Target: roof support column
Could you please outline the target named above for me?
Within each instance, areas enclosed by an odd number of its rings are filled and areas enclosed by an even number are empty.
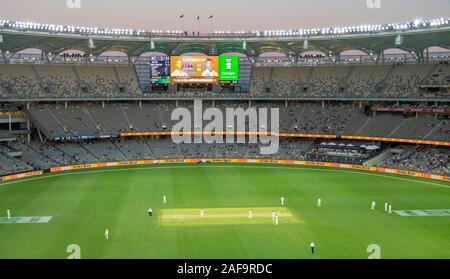
[[[27,142],[29,143],[31,142],[31,138],[30,125],[30,120],[28,116],[27,119],[27,132],[28,130],[27,138]]]
[[[2,51],[1,53],[4,61],[7,63],[8,62],[6,58],[5,53]]]
[[[385,58],[384,51],[382,51],[381,54],[381,64],[384,65],[385,63]]]
[[[47,53],[46,55],[48,63],[51,64],[52,64],[52,62],[56,56],[57,55],[55,55],[51,53]]]
[[[293,66],[297,66],[298,62],[298,56],[300,55],[296,54],[294,55],[289,55],[288,57],[292,65]]]
[[[9,130],[11,133],[12,129],[12,123],[11,112],[8,112],[8,118]]]
[[[253,66],[254,66],[256,62],[258,57],[256,56],[247,56],[248,59],[252,67]]]
[[[418,52],[417,55],[417,59],[419,63],[424,64],[425,62],[425,60],[423,52]]]
[[[6,64],[9,64],[10,62],[10,60],[13,55],[12,53],[8,53],[10,54],[6,53],[6,54],[3,52],[2,52],[4,60],[5,60]]]

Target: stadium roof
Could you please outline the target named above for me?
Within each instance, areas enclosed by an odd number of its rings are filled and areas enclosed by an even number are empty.
[[[289,31],[260,31],[230,33],[218,31],[213,34],[201,35],[184,34],[179,31],[167,32],[155,31],[151,32],[127,30],[120,31],[97,31],[97,27],[76,32],[68,32],[79,30],[72,27],[66,27],[50,25],[14,24],[4,21],[0,26],[0,50],[4,51],[15,52],[30,48],[40,49],[46,53],[56,54],[68,50],[79,50],[89,54],[98,55],[107,51],[121,51],[130,56],[138,56],[147,52],[159,52],[169,55],[178,55],[191,52],[197,52],[212,55],[220,55],[226,53],[243,53],[250,57],[256,57],[267,52],[280,52],[286,55],[295,57],[306,51],[318,51],[328,54],[337,54],[349,50],[359,50],[369,53],[377,54],[387,49],[398,48],[420,55],[425,49],[435,46],[446,48],[450,48],[450,26],[447,20],[441,20],[439,24],[428,21],[422,25],[415,23],[410,23],[402,25],[392,25],[360,26],[337,29],[316,29]]]

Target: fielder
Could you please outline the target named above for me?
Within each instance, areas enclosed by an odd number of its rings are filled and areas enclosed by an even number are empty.
[[[376,206],[376,202],[374,201],[372,201],[371,208],[371,210],[375,210]]]
[[[393,205],[389,204],[388,214],[392,214],[392,206]]]
[[[200,217],[203,218],[204,216],[204,209],[201,209],[200,212]]]
[[[153,212],[151,208],[149,208],[148,211],[148,216],[151,217],[153,216]]]
[[[321,207],[321,203],[322,201],[320,197],[317,202],[317,207]]]
[[[166,196],[164,194],[163,199],[163,204],[166,204],[167,202]]]
[[[279,220],[278,215],[275,215],[275,225],[278,226],[279,224]]]
[[[272,212],[272,220],[275,221],[276,215],[274,209]]]
[[[105,229],[105,237],[107,241],[109,238],[109,230],[107,229]]]
[[[9,208],[7,210],[7,218],[10,219],[11,219],[11,212]]]
[[[310,245],[312,255],[313,253],[314,255],[315,249],[315,244],[313,240]]]
[[[253,218],[253,213],[252,209],[250,209],[248,214],[248,218],[251,219]]]
[[[386,203],[384,204],[385,212],[389,211],[388,210],[388,203]]]
[[[285,198],[283,197],[281,197],[281,206],[284,206]]]

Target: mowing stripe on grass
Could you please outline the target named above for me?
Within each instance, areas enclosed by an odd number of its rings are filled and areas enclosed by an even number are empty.
[[[445,209],[441,210],[394,210],[393,212],[400,216],[407,217],[449,217],[450,215],[450,209]]]

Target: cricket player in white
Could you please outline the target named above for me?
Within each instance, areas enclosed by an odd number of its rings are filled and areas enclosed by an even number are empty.
[[[164,194],[163,199],[163,204],[166,204],[167,202],[166,196]]]
[[[201,209],[200,212],[200,217],[203,218],[204,216],[204,209]]]
[[[105,229],[105,237],[108,241],[109,237],[109,230],[107,229]]]
[[[272,212],[272,220],[275,221],[276,215],[274,209]]]
[[[375,210],[376,206],[376,202],[374,201],[372,201],[371,208],[371,210]]]
[[[275,215],[275,225],[279,226],[277,225],[279,225],[279,220],[278,215]]]
[[[10,219],[11,219],[11,212],[9,208],[7,210],[7,218]]]
[[[390,203],[389,206],[388,214],[392,214],[392,206]]]
[[[285,198],[283,197],[281,197],[281,206],[284,206]]]
[[[251,208],[249,211],[248,218],[251,219],[253,218],[253,212]]]
[[[322,201],[320,197],[317,202],[317,207],[321,207],[321,203]]]
[[[313,240],[310,245],[312,255],[313,253],[314,255],[315,248],[315,244]]]
[[[385,212],[389,211],[388,210],[388,203],[385,203],[384,208],[385,208]]]

